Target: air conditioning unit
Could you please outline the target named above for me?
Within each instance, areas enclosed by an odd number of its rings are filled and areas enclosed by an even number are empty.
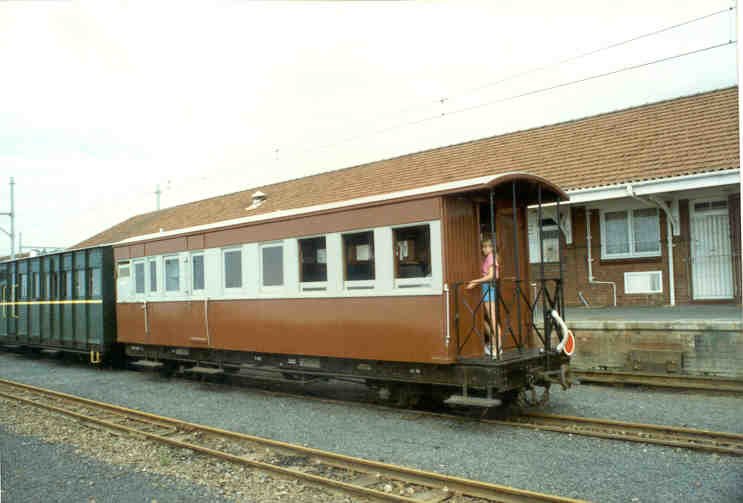
[[[662,271],[644,271],[642,272],[624,272],[624,288],[625,294],[648,294],[663,293]]]

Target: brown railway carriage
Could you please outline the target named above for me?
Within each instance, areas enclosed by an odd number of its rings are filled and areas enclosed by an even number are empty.
[[[528,279],[526,206],[568,199],[562,190],[542,178],[522,173],[510,173],[296,210],[251,216],[248,206],[245,218],[133,238],[113,245],[117,268],[117,340],[126,345],[126,354],[147,366],[177,366],[206,373],[270,371],[287,378],[333,377],[356,378],[389,391],[438,391],[447,396],[463,388],[463,397],[479,396],[492,405],[497,396],[564,378],[567,356],[555,350],[551,317],[535,324],[533,313],[538,303],[544,313],[562,310],[561,278],[540,278],[535,302]],[[494,359],[485,355],[487,330],[479,291],[465,290],[462,283],[479,276],[481,236],[494,233],[501,261],[501,278],[497,286],[497,323],[502,329],[503,355]]]

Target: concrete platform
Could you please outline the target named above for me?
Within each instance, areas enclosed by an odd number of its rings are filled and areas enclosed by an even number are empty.
[[[577,349],[572,361],[574,368],[581,370],[609,370],[651,372],[743,378],[743,316],[740,305],[692,305],[664,307],[572,308],[567,311],[567,323],[576,335]]]

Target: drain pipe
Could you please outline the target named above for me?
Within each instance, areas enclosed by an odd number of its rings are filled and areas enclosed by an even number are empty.
[[[647,200],[636,195],[631,184],[627,184],[627,190],[631,197],[650,206],[656,207],[664,211],[666,218],[666,239],[668,262],[669,294],[669,306],[676,306],[675,295],[674,260],[673,253],[672,231],[678,224],[677,219],[673,216],[673,212],[666,202],[660,199],[656,196],[648,196]]]
[[[586,231],[587,253],[587,262],[588,284],[598,284],[609,285],[612,287],[613,301],[613,306],[616,307],[617,305],[616,282],[595,280],[592,271],[592,255],[591,242],[592,242],[590,217],[591,211],[588,207],[585,208],[586,222]]]

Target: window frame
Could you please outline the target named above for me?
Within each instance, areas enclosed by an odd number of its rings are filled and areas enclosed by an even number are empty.
[[[179,255],[175,254],[176,255],[166,255],[162,257],[162,268],[163,274],[161,275],[163,279],[163,291],[165,295],[180,295],[184,291],[183,275],[181,269],[181,259]],[[167,267],[168,261],[176,261],[178,274],[178,287],[174,290],[168,289],[168,280]]]
[[[350,290],[373,290],[376,286],[378,275],[376,264],[377,253],[376,249],[375,228],[367,229],[356,229],[349,231],[340,233],[341,255],[341,274],[343,285],[343,289],[347,292]],[[373,279],[357,280],[347,280],[347,248],[345,242],[345,236],[357,234],[371,234],[371,257],[370,261],[372,266],[373,275]]]
[[[629,208],[607,209],[600,209],[601,257],[602,260],[613,260],[660,257],[662,254],[661,237],[660,214],[659,209],[645,206],[634,206]],[[651,209],[655,210],[655,222],[658,235],[658,246],[657,251],[639,252],[635,251],[634,226],[634,212],[637,210],[644,210]],[[608,213],[624,213],[627,218],[627,225],[629,244],[629,252],[609,253],[607,252],[605,215]]]
[[[132,291],[135,296],[145,296],[147,293],[147,285],[146,262],[144,259],[140,259],[131,261],[130,278],[132,275],[134,280],[132,283]],[[138,264],[142,266],[142,283],[143,289],[140,293],[137,289],[137,280],[138,276],[137,272],[137,268]]]
[[[286,287],[287,281],[286,268],[285,270],[287,256],[285,243],[283,241],[276,241],[261,243],[258,246],[258,287],[260,292],[277,292],[281,291]],[[264,268],[263,249],[280,248],[282,252],[281,271],[281,279],[282,281],[280,285],[264,285]]]
[[[433,233],[429,222],[419,223],[390,226],[393,251],[392,256],[392,270],[393,288],[397,289],[400,288],[405,289],[417,287],[422,288],[430,288],[432,285],[434,272],[433,253]],[[396,230],[414,228],[418,227],[425,227],[428,231],[428,250],[429,272],[426,276],[422,276],[409,278],[398,278],[399,264],[399,258],[397,254]]]
[[[330,274],[329,265],[329,260],[328,237],[325,233],[320,235],[304,236],[296,239],[297,245],[298,279],[299,288],[302,293],[321,293],[327,291],[329,283],[328,278]],[[326,253],[325,262],[325,281],[302,281],[303,276],[302,271],[302,252],[301,241],[317,239],[322,237],[325,241],[325,249]]]
[[[246,288],[245,273],[245,258],[246,252],[242,246],[231,246],[233,247],[222,248],[220,256],[221,262],[220,267],[222,280],[221,285],[223,292],[241,292]],[[232,252],[238,252],[240,258],[239,262],[240,268],[240,285],[235,287],[227,287],[226,255]]]
[[[191,294],[197,296],[202,296],[205,294],[207,285],[206,278],[206,260],[204,251],[200,251],[196,252],[192,252],[189,257],[189,273]],[[202,267],[202,281],[203,283],[201,288],[196,288],[195,286],[194,261],[195,257],[201,257]]]
[[[160,269],[157,257],[148,257],[146,269],[147,269],[147,278],[146,293],[149,295],[156,295],[160,293],[162,286],[164,289],[164,285],[161,285],[160,276],[161,278]],[[152,289],[152,285],[153,277],[152,270],[154,264],[155,272],[154,278],[155,282],[155,289]]]

